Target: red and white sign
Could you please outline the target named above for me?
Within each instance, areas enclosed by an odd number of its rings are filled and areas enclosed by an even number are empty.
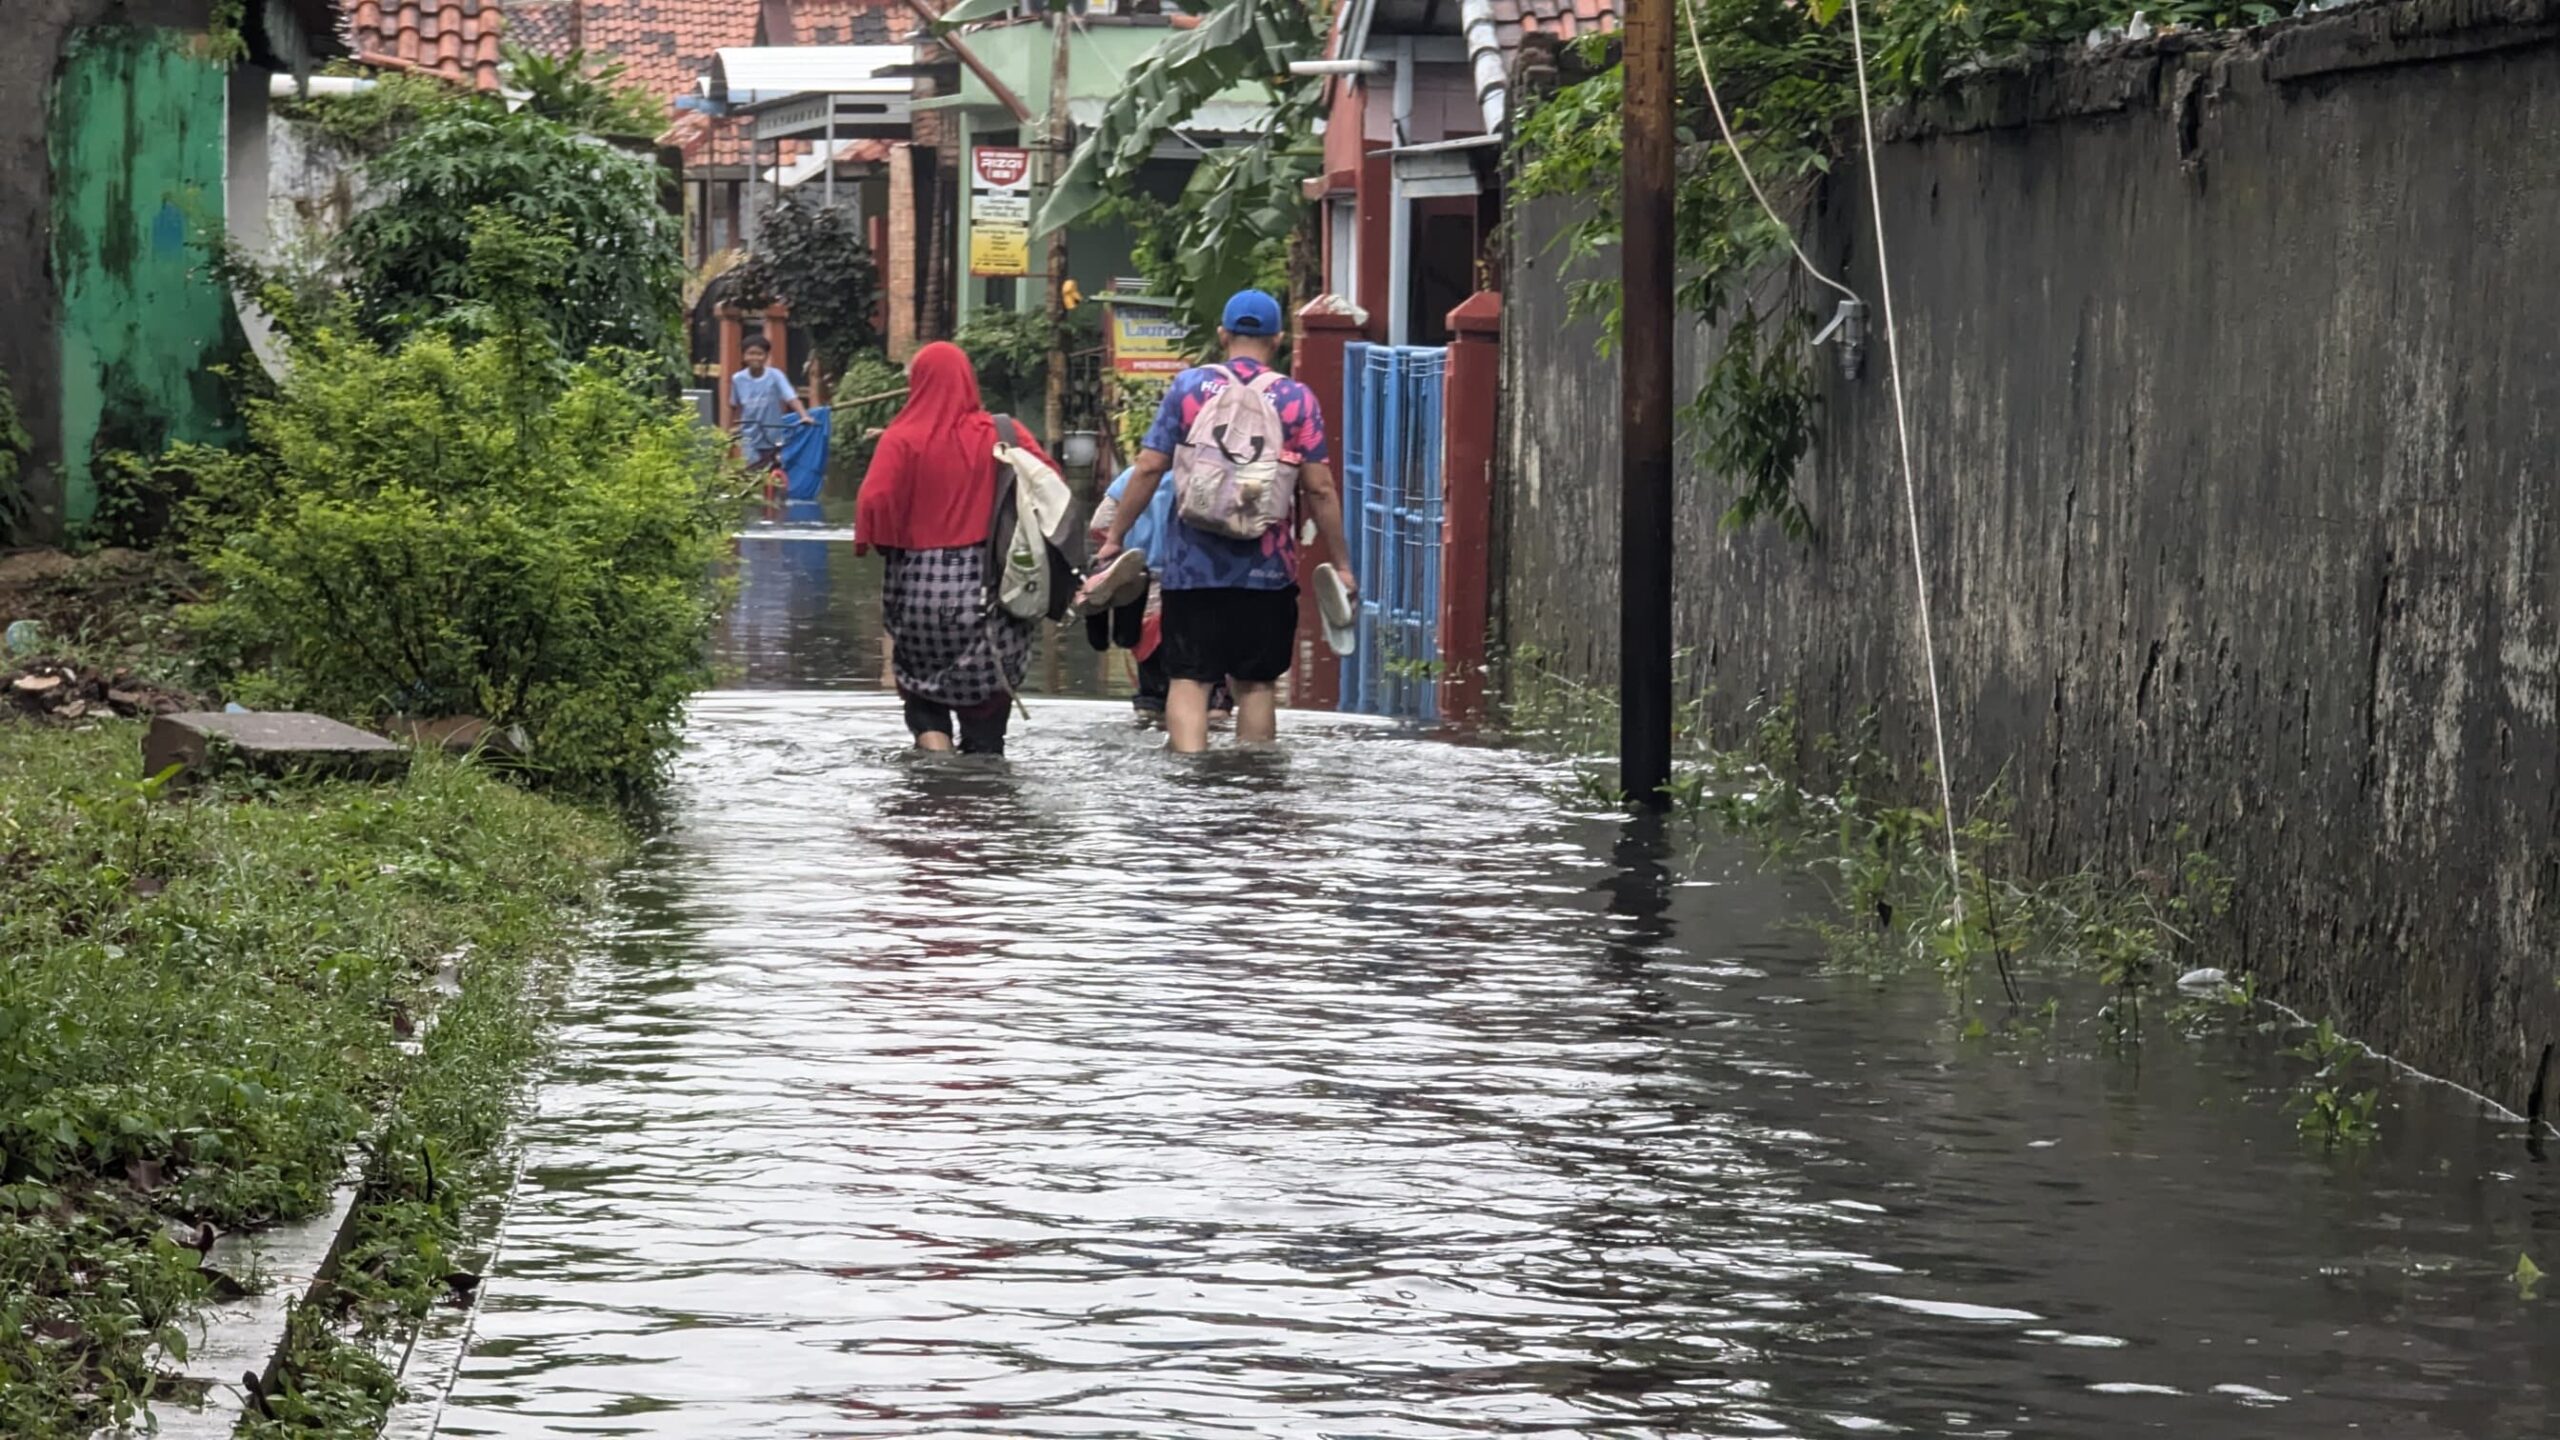
[[[1029,226],[1031,218],[1030,151],[1021,148],[977,147],[972,150],[973,179],[970,204],[970,274],[977,276],[1020,276],[1029,274]]]
[[[1027,149],[986,147],[978,147],[973,150],[973,159],[980,187],[994,189],[1008,189],[1027,186],[1031,155]]]

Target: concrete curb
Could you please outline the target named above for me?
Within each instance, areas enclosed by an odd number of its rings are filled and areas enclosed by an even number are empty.
[[[439,1426],[446,1401],[474,1337],[481,1308],[477,1294],[471,1304],[432,1311],[412,1335],[396,1366],[401,1397],[389,1410],[377,1440],[432,1440]],[[497,1187],[474,1208],[469,1239],[455,1254],[464,1267],[484,1277],[492,1275],[505,1238],[505,1226],[524,1165],[520,1147],[505,1186]]]
[[[256,1293],[208,1306],[194,1323],[202,1338],[191,1346],[184,1364],[168,1364],[165,1352],[156,1356],[166,1367],[203,1391],[198,1404],[172,1401],[151,1407],[150,1416],[163,1440],[228,1440],[250,1407],[244,1379],[254,1377],[260,1394],[275,1389],[293,1309],[317,1295],[332,1275],[353,1227],[364,1176],[366,1156],[379,1131],[370,1129],[359,1137],[324,1212],[310,1219],[217,1238],[201,1266],[235,1279],[264,1281]],[[462,955],[447,958],[431,988],[442,999],[460,994]],[[421,1055],[442,1007],[427,1008],[411,1037],[397,1043],[412,1059]]]

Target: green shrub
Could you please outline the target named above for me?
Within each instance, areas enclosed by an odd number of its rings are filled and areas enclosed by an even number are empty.
[[[351,716],[471,714],[530,733],[534,769],[579,788],[626,792],[649,781],[673,741],[680,704],[707,674],[703,657],[718,595],[713,574],[725,525],[718,438],[598,364],[561,367],[528,343],[422,336],[389,353],[345,336],[325,335],[302,347],[280,395],[248,408],[249,454],[197,453],[199,552],[219,594],[195,614],[209,654],[237,666],[244,695]]]
[[[497,213],[562,242],[557,266],[545,278],[541,323],[550,346],[575,359],[599,348],[628,350],[672,366],[680,345],[682,266],[677,225],[662,203],[663,173],[654,163],[535,114],[472,104],[430,114],[367,168],[380,200],[351,221],[338,243],[359,322],[368,337],[388,345],[431,328],[470,331],[480,280],[476,247],[488,215]]]

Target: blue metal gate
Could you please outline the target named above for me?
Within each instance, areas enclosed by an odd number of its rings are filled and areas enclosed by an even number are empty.
[[[1352,344],[1346,348],[1341,448],[1345,517],[1355,571],[1362,589],[1356,653],[1342,662],[1341,709],[1354,712],[1436,719],[1442,524],[1445,348]]]

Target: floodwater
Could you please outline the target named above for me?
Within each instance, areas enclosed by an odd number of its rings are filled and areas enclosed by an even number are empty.
[[[2142,1055],[2021,1055],[1958,1040],[1937,990],[1833,975],[1789,918],[1806,904],[1785,879],[1560,809],[1537,762],[1350,720],[1284,716],[1285,754],[1170,759],[1109,699],[1035,701],[1008,763],[912,756],[878,680],[872,573],[836,541],[753,539],[723,653],[734,685],[695,707],[672,823],[623,887],[628,918],[574,983],[483,1308],[438,1433],[459,1436],[1527,1436],[2544,1437],[2560,1426],[2560,1181],[2509,1123],[2442,1087],[2388,1084],[2382,1139],[2351,1157],[2305,1148],[2281,1102],[2302,1065],[2246,1029],[2197,1043],[2160,1035]],[[1060,660],[1067,688],[1090,694],[1110,678],[1087,652]],[[2556,1274],[2531,1301],[2511,1278],[2522,1253]]]

